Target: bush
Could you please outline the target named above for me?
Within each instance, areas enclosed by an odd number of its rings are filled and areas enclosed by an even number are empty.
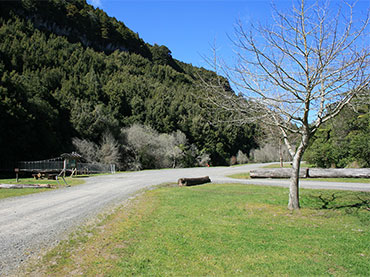
[[[120,163],[120,154],[119,145],[111,133],[107,132],[103,134],[103,136],[99,151],[98,150],[99,160],[100,162],[106,164],[112,164],[119,165]]]
[[[190,160],[189,155],[192,153],[191,148],[187,143],[187,139],[184,133],[179,130],[170,134],[160,134],[150,127],[137,124],[135,124],[130,127],[122,130],[124,141],[128,146],[134,158],[131,163],[133,169],[165,168],[174,167],[182,167],[187,165]]]
[[[262,163],[267,162],[275,162],[280,161],[280,156],[279,147],[275,144],[271,143],[267,143],[258,149],[253,149],[250,154],[251,159],[255,162],[260,162]],[[289,161],[292,159],[291,158],[287,149],[285,145],[284,144],[281,148],[282,153],[283,157],[283,161]]]
[[[211,161],[210,155],[207,153],[203,153],[201,154],[197,157],[198,165],[203,167],[205,166],[209,166],[209,162]]]
[[[244,164],[248,163],[249,160],[247,155],[240,150],[239,150],[237,154],[236,159],[238,164]]]
[[[87,161],[92,163],[94,162],[98,162],[99,158],[98,157],[98,145],[97,145],[93,142],[86,139],[72,138],[72,142],[78,153],[82,155],[83,158]]]
[[[72,142],[76,149],[78,153],[80,153],[85,160],[92,163],[115,164],[120,169],[120,148],[118,143],[110,132],[105,132],[99,145],[93,142],[86,139],[73,138]]]

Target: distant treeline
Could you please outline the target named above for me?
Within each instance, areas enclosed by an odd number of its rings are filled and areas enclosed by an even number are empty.
[[[83,0],[67,1],[60,0],[40,1],[0,1],[0,93],[1,97],[0,110],[0,161],[15,160],[36,160],[54,157],[64,152],[70,152],[76,149],[72,142],[73,138],[98,144],[102,143],[103,135],[109,133],[117,141],[121,141],[122,129],[137,124],[151,126],[156,132],[171,134],[179,130],[185,135],[188,146],[195,145],[199,155],[209,155],[211,165],[228,164],[231,157],[240,151],[247,153],[257,146],[254,137],[257,129],[254,125],[236,126],[226,123],[214,125],[210,123],[213,117],[228,119],[229,114],[220,110],[217,114],[210,114],[201,96],[204,92],[199,84],[199,76],[206,80],[215,76],[213,72],[178,61],[172,58],[170,50],[165,46],[149,45],[122,23],[110,17],[102,10],[93,8]]]

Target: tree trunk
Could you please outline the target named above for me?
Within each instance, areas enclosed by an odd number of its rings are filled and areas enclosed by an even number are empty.
[[[282,143],[280,138],[279,141],[279,152],[280,162],[280,166],[282,169],[284,165],[283,164],[283,158],[282,147]]]
[[[288,209],[292,210],[301,208],[300,207],[299,200],[299,177],[300,165],[301,157],[297,152],[295,156],[294,157],[292,165],[292,174],[290,179],[289,194],[289,198]]]
[[[300,207],[299,200],[299,180],[300,164],[304,153],[306,148],[307,148],[309,140],[309,134],[310,134],[308,125],[305,125],[306,129],[302,134],[300,145],[298,147],[294,155],[292,165],[292,175],[290,181],[289,194],[289,198],[288,209],[292,210],[301,208]]]

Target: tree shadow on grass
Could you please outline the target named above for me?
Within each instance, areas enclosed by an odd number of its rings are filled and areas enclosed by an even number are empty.
[[[365,210],[370,212],[370,193],[368,192],[322,192],[318,193],[314,193],[307,195],[311,205],[316,209],[331,210],[344,210],[348,213],[352,213],[361,210]]]

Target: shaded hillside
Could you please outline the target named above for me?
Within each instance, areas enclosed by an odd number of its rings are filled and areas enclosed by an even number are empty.
[[[320,167],[370,167],[370,89],[365,89],[363,95],[359,96],[352,100],[351,104],[343,109],[336,118],[326,123],[318,130],[313,138],[311,143],[305,154],[305,160]]]
[[[197,79],[199,75],[206,79],[212,77],[215,73],[174,60],[168,47],[147,44],[122,23],[110,17],[100,9],[95,9],[82,1],[28,1],[18,1],[0,2],[1,17],[0,22],[0,93],[1,97],[0,112],[0,157],[1,161],[12,160],[34,160],[48,158],[73,150],[72,141],[73,136],[99,143],[104,132],[108,131],[118,138],[121,128],[130,126],[134,123],[149,125],[159,132],[168,133],[179,130],[185,133],[190,143],[194,143],[201,152],[210,153],[213,164],[226,164],[229,158],[240,150],[246,153],[254,146],[254,126],[237,127],[226,124],[215,126],[208,123],[215,114],[209,114],[198,96],[203,94]],[[229,114],[223,113],[217,116],[227,118]]]

